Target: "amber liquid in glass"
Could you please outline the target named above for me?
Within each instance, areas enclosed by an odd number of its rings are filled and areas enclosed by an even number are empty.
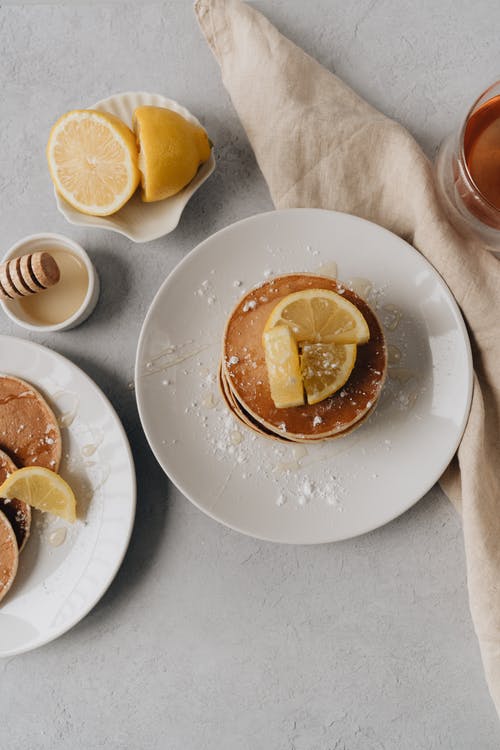
[[[483,103],[469,118],[464,131],[464,155],[469,173],[478,191],[489,204],[500,211],[500,94]]]

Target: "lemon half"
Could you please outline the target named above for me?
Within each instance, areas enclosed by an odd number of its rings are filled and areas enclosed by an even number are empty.
[[[211,148],[207,133],[204,129],[187,120],[178,113],[163,107],[145,105],[137,108],[134,113],[134,126],[139,146],[139,166],[141,173],[142,201],[153,202],[165,199],[180,192],[194,177],[200,165],[209,159]]]
[[[47,147],[47,156],[51,177],[58,192],[69,204],[82,213],[98,216],[105,216],[115,213],[129,200],[139,184],[138,153],[134,133],[119,119],[113,115],[95,110],[73,110],[62,116],[52,128]]]

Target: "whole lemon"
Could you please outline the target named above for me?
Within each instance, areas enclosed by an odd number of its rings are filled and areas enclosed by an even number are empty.
[[[134,126],[139,148],[139,167],[141,174],[142,200],[146,202],[153,202],[165,199],[179,192],[193,179],[200,165],[209,160],[211,147],[206,130],[188,121],[178,113],[166,108],[145,105],[137,108],[134,113]]]

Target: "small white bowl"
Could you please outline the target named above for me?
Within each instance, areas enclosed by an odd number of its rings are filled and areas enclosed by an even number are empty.
[[[80,308],[70,317],[61,323],[49,325],[39,325],[33,322],[26,314],[17,300],[8,301],[0,300],[1,305],[4,311],[11,320],[25,329],[36,332],[51,332],[68,330],[79,325],[87,319],[93,311],[97,303],[100,289],[99,278],[96,270],[85,250],[77,243],[63,235],[51,233],[42,233],[28,236],[19,241],[8,250],[2,261],[5,262],[13,258],[34,252],[59,248],[70,252],[82,260],[87,270],[88,278],[88,289]]]
[[[212,148],[209,160],[203,164],[189,184],[176,195],[154,203],[142,203],[139,189],[120,210],[111,216],[99,217],[83,214],[72,207],[54,190],[58,209],[71,224],[106,229],[122,234],[135,242],[145,242],[160,238],[174,230],[178,224],[183,211],[190,198],[208,178],[215,168],[215,159]],[[150,105],[168,108],[180,114],[187,120],[201,127],[199,121],[185,108],[175,101],[157,94],[142,92],[129,92],[111,96],[88,107],[115,115],[132,128],[133,111],[141,105]]]

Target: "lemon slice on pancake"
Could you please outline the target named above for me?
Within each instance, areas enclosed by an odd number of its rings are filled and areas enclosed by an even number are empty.
[[[339,344],[363,344],[369,340],[369,329],[365,319],[357,307],[338,293],[324,289],[307,289],[287,295],[274,308],[266,323],[264,331],[268,331],[278,325],[288,326],[298,344],[306,343]]]
[[[337,392],[348,380],[356,362],[357,350],[357,344],[304,344],[300,358],[302,379],[307,396],[307,402],[311,405],[322,401]]]
[[[39,510],[52,513],[72,523],[76,520],[76,499],[71,489],[62,477],[48,469],[42,467],[30,466],[14,471],[3,483],[0,487],[0,496],[8,499],[17,498]]]
[[[288,326],[281,325],[273,328],[263,334],[263,344],[272,400],[277,408],[285,408],[304,404],[304,392],[297,344]]]

